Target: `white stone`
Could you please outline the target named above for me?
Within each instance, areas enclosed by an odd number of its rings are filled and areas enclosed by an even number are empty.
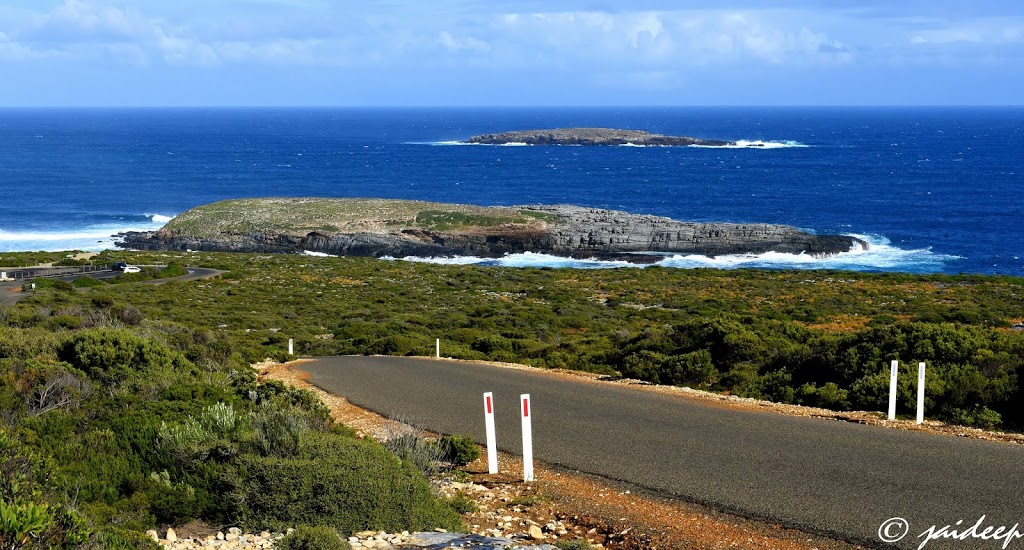
[[[168,528],[166,532],[165,539],[166,540],[170,542],[176,542],[177,540],[177,536],[175,532],[172,528]]]
[[[534,540],[544,540],[546,537],[538,525],[531,525],[528,530],[529,537]]]

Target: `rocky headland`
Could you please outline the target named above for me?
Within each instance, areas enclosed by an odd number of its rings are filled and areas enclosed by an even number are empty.
[[[499,145],[510,144],[545,145],[572,145],[595,146],[624,145],[651,146],[734,146],[735,142],[697,138],[684,136],[670,136],[642,131],[601,128],[565,128],[561,129],[553,129],[518,131],[479,135],[471,137],[465,143]]]
[[[375,199],[260,198],[222,201],[194,208],[178,216],[157,232],[132,232],[121,235],[119,246],[139,250],[183,250],[296,253],[311,252],[335,255],[406,257],[472,256],[497,257],[512,253],[535,252],[575,258],[621,259],[648,264],[665,254],[713,256],[775,252],[828,256],[868,246],[863,241],[846,235],[815,235],[784,225],[741,223],[706,223],[679,221],[663,217],[567,205],[538,205],[514,207],[492,207]]]

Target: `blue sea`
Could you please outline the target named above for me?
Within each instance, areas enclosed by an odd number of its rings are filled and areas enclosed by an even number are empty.
[[[682,220],[781,223],[814,232],[856,235],[871,243],[870,249],[824,258],[779,254],[709,258],[690,256],[667,257],[661,265],[680,267],[746,267],[942,273],[1024,274],[1024,108],[675,107],[667,108],[283,109],[0,109],[0,251],[111,248],[115,232],[158,229],[171,217],[197,205],[228,198],[269,196],[379,197],[490,205],[566,203],[660,215]],[[458,142],[476,134],[511,130],[583,126],[625,128],[743,142],[736,148],[662,147],[560,147],[463,145]],[[577,261],[529,253],[486,262],[507,265],[613,267],[618,263]],[[477,258],[421,260],[468,263],[485,262]]]

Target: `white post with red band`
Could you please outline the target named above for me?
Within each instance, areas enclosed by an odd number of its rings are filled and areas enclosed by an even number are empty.
[[[531,422],[532,412],[530,398],[530,394],[522,394],[520,397],[522,421],[523,455],[524,483],[534,481],[533,453],[532,436],[532,426]]]
[[[897,389],[898,367],[898,360],[891,360],[890,387],[888,413],[888,420],[895,420],[896,408]]]
[[[484,393],[486,440],[488,463],[488,470],[489,474],[494,474],[498,473],[498,459],[497,455],[495,426],[493,397],[492,392]]]
[[[294,343],[293,339],[290,338],[288,344],[288,351],[289,355],[294,355]]]
[[[918,390],[917,401],[917,413],[916,424],[923,424],[924,414],[925,382],[925,376],[926,366],[925,362],[920,362],[919,365]]]

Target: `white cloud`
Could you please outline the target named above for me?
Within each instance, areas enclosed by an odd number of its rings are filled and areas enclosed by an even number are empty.
[[[804,2],[791,9],[655,9],[606,11],[546,9],[547,3],[527,2],[536,11],[502,12],[523,2],[470,2],[454,0],[427,5],[416,2],[369,2],[363,5],[312,0],[227,0],[213,3],[197,0],[160,3],[139,0],[127,7],[112,0],[66,0],[47,11],[0,9],[0,58],[10,61],[63,57],[132,65],[160,63],[214,67],[229,64],[360,66],[390,69],[443,67],[600,75],[620,74],[651,75],[637,80],[669,83],[697,68],[720,67],[736,71],[759,66],[803,69],[834,65],[883,63],[893,59],[907,60],[917,56],[921,63],[930,63],[940,48],[945,64],[958,59],[978,59],[978,47],[1002,47],[1024,43],[1024,19],[1017,17],[967,17],[953,23],[935,17],[881,17],[852,10],[808,7]],[[660,4],[647,0],[644,7]]]
[[[437,42],[443,47],[450,52],[467,52],[484,54],[490,51],[491,47],[488,43],[471,36],[457,38],[452,34],[447,31],[443,31],[438,34]]]
[[[987,18],[966,22],[961,22],[944,26],[931,21],[929,27],[911,33],[909,40],[911,44],[978,44],[1001,45],[1024,43],[1024,19],[1011,17],[995,19]]]

